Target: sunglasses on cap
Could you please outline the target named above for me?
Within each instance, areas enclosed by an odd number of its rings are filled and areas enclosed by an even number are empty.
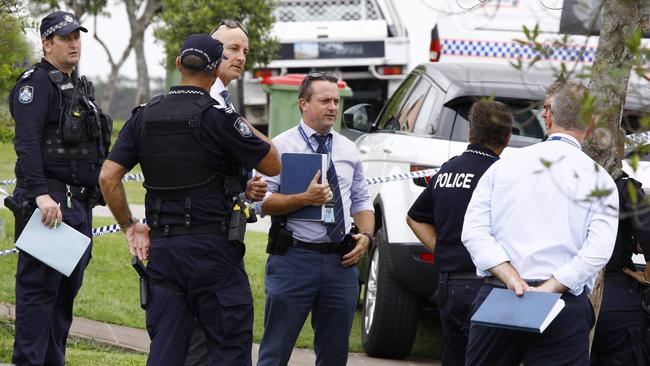
[[[312,81],[325,80],[334,82],[338,82],[338,78],[333,74],[329,72],[313,71],[307,74],[305,78],[307,82]]]
[[[232,29],[238,28],[242,30],[245,34],[247,36],[248,36],[248,32],[247,28],[244,24],[239,21],[231,19],[222,19],[217,25],[211,32],[210,35],[214,34],[221,26],[225,26]]]

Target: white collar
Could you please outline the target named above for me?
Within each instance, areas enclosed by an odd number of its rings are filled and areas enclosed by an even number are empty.
[[[217,93],[221,93],[222,91],[227,89],[222,80],[218,77],[217,78],[214,84],[213,88]]]
[[[567,139],[571,141],[576,144],[580,149],[581,147],[581,145],[579,141],[574,137],[568,134],[564,133],[554,133],[547,138],[550,139],[555,136],[559,137],[563,139]]]
[[[303,119],[301,117],[300,124],[305,132],[306,135],[311,138],[314,134],[320,134],[305,123]],[[330,134],[331,133],[333,137],[334,135],[334,130],[332,127],[327,133],[328,134]]]

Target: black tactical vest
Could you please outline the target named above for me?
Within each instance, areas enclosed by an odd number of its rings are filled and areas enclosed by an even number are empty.
[[[211,98],[204,95],[194,101],[180,100],[175,100],[161,96],[154,97],[145,107],[143,114],[141,147],[139,153],[139,158],[145,180],[144,186],[151,197],[166,200],[171,200],[189,197],[193,198],[203,195],[208,192],[215,191],[223,192],[224,177],[210,164],[208,152],[201,146],[200,128],[203,111],[217,103]]]
[[[45,124],[42,144],[43,158],[44,162],[71,162],[78,161],[86,163],[101,165],[108,154],[112,128],[112,119],[101,111],[94,101],[94,97],[91,83],[86,81],[84,77],[73,81],[64,77],[60,70],[52,70],[47,73],[50,80],[55,86],[59,94],[59,115],[51,115]],[[35,66],[48,69],[39,63]]]

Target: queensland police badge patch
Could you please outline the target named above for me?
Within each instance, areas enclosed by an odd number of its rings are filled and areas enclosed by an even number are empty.
[[[239,117],[236,121],[234,125],[234,126],[243,137],[250,137],[252,136],[252,132],[250,128],[246,122],[242,117]]]
[[[20,103],[25,104],[29,104],[33,99],[33,94],[34,90],[32,86],[24,86],[20,88],[18,98]]]

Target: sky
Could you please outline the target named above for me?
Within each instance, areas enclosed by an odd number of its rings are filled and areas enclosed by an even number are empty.
[[[407,27],[410,39],[410,59],[409,70],[422,62],[428,61],[428,48],[431,28],[434,22],[434,15],[432,10],[422,4],[420,0],[399,0],[398,12]],[[97,20],[98,36],[110,47],[114,60],[120,57],[128,41],[130,33],[124,5],[120,3],[109,1],[109,6],[105,9],[110,16],[100,16]],[[93,37],[94,28],[93,18],[89,17],[83,21],[83,25],[88,29],[89,33],[82,33],[82,55],[80,63],[80,72],[91,80],[99,78],[106,79],[110,71],[110,66],[105,51]],[[145,49],[150,77],[165,77],[165,70],[161,65],[164,55],[162,44],[156,40],[152,33],[155,25],[149,27],[145,36]],[[133,53],[121,68],[121,75],[134,80],[136,76],[135,57]],[[36,45],[41,44],[37,30],[31,30],[28,35],[29,39]]]

